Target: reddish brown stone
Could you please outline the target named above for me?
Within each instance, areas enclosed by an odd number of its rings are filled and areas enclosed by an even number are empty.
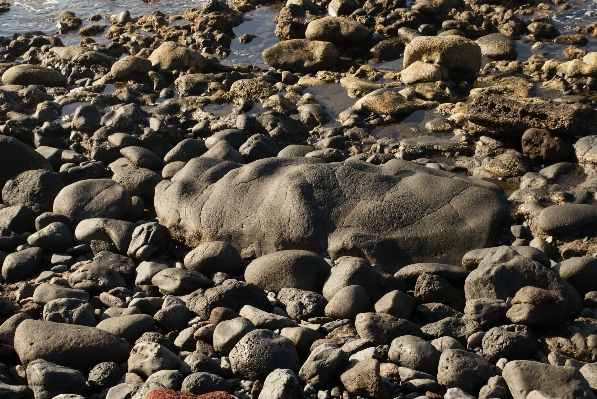
[[[194,339],[204,341],[210,344],[213,342],[213,336],[216,326],[213,324],[208,324],[208,325],[198,328],[194,334]]]
[[[234,399],[234,397],[226,392],[222,391],[216,391],[201,395],[196,395],[192,393],[188,392],[175,391],[170,389],[162,388],[158,388],[160,389],[153,390],[146,394],[145,399]]]
[[[536,328],[549,328],[558,327],[564,319],[567,307],[567,302],[559,293],[532,286],[527,286],[522,288],[517,292],[512,300],[512,306],[505,315],[514,323],[517,324],[524,324]]]
[[[347,325],[342,326],[335,329],[329,333],[326,337],[326,338],[330,339],[334,339],[339,336],[355,336],[359,334],[356,330],[355,326],[351,324],[347,324]]]
[[[340,379],[346,389],[350,394],[382,399],[389,399],[390,395],[381,381],[380,374],[380,364],[378,360],[374,359],[367,359],[361,361],[340,375]]]
[[[209,319],[210,324],[216,325],[222,321],[229,320],[234,318],[239,317],[239,313],[229,308],[221,307],[216,307],[211,311],[210,316],[210,321]]]
[[[533,128],[526,130],[522,137],[522,149],[524,155],[534,161],[549,161],[556,162],[568,160],[570,158],[572,151],[569,145],[559,138],[552,134],[549,130],[543,129]]]
[[[187,392],[181,392],[168,389],[164,388],[159,388],[151,391],[146,394],[145,399],[198,399],[200,396]],[[202,399],[208,399],[203,397],[206,395],[202,395]],[[211,399],[216,399],[215,398],[209,398]]]
[[[212,345],[204,341],[200,340],[196,341],[196,351],[201,352],[205,354],[210,357],[217,357],[219,356],[215,349],[214,349]]]
[[[235,397],[231,395],[224,391],[217,391],[213,392],[197,396],[197,399],[235,399]]]

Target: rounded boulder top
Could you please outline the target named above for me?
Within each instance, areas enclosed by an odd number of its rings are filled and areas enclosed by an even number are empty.
[[[125,188],[113,180],[109,179],[89,179],[70,184],[60,191],[54,201],[53,209],[54,213],[65,215],[76,224],[85,219],[101,217],[115,219],[120,219],[126,215],[131,206],[131,195]]]
[[[43,169],[49,171],[53,170],[48,161],[40,154],[17,139],[8,136],[0,135],[0,187],[4,187],[5,183],[12,177],[27,170]]]

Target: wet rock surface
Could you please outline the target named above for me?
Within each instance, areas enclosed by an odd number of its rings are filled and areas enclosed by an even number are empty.
[[[85,3],[51,17],[51,30],[0,36],[0,397],[77,399],[386,398],[594,398],[597,387],[597,228],[597,121],[595,25],[580,26],[573,13],[592,14],[576,1],[493,3],[451,0],[385,1],[294,1],[265,5],[259,2],[211,0],[187,5],[147,3],[141,13],[125,1],[84,16]],[[0,3],[0,11],[9,18],[23,6]]]

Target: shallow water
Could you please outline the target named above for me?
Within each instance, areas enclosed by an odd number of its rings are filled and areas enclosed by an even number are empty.
[[[95,14],[100,14],[108,18],[112,14],[128,10],[133,17],[150,13],[158,10],[168,14],[181,14],[184,10],[198,7],[199,2],[190,0],[174,0],[145,2],[140,0],[98,0],[86,1],[64,0],[10,0],[11,6],[10,11],[0,14],[0,36],[11,37],[16,34],[34,31],[41,31],[47,34],[57,33],[56,22],[59,15],[62,11],[72,11],[83,20],[83,26],[93,23],[109,25],[109,21],[105,19],[97,22],[91,22],[86,19]],[[81,37],[74,33],[62,36],[69,38],[75,35],[80,42]]]
[[[245,14],[246,22],[232,29],[236,37],[231,44],[231,52],[227,58],[222,62],[226,64],[239,63],[248,63],[262,68],[269,69],[269,67],[263,60],[261,54],[266,48],[270,47],[279,42],[278,38],[275,34],[275,25],[273,19],[279,12],[279,8],[265,7],[259,7],[255,10]],[[249,34],[257,36],[250,42],[245,44],[239,43],[238,38],[244,34]]]

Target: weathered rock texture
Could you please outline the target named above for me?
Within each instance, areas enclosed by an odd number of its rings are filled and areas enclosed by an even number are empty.
[[[592,135],[597,134],[597,112],[591,106],[580,104],[568,104],[556,103],[544,100],[520,101],[497,95],[479,95],[474,98],[466,113],[468,121],[468,130],[485,135],[510,136],[521,137],[527,129],[532,128],[547,129],[557,135],[571,136],[578,135]]]
[[[175,238],[193,246],[202,241],[218,240],[229,241],[246,257],[257,256],[285,249],[303,249],[321,253],[327,250],[334,259],[344,255],[360,256],[392,273],[402,266],[417,262],[434,262],[457,263],[467,250],[493,244],[506,209],[504,201],[494,192],[480,187],[470,180],[445,172],[433,171],[405,161],[393,160],[379,167],[357,162],[326,164],[314,159],[265,159],[245,166],[206,158],[195,158],[170,180],[162,182],[156,188],[155,204],[160,223],[168,227]]]

